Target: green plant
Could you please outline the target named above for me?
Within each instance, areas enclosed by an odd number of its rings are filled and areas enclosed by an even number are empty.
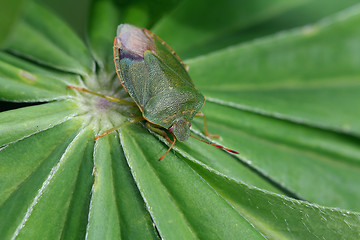
[[[74,239],[78,238],[99,239],[194,239],[358,239],[360,234],[360,192],[358,188],[360,177],[360,67],[359,47],[360,37],[360,8],[356,1],[314,0],[292,0],[220,1],[191,0],[152,5],[140,0],[134,4],[115,5],[112,1],[95,1],[92,6],[88,46],[61,20],[39,5],[29,2],[0,57],[0,98],[5,101],[43,103],[0,113],[0,235],[2,239]],[[190,67],[190,75],[207,100],[204,108],[211,132],[222,135],[222,139],[213,141],[239,151],[238,157],[191,139],[184,143],[177,143],[175,149],[160,163],[156,158],[167,150],[167,142],[138,123],[127,126],[94,142],[95,135],[132,118],[134,108],[113,103],[89,94],[67,90],[67,84],[85,86],[91,90],[128,99],[115,75],[112,57],[112,44],[117,24],[127,22],[148,27],[172,46]],[[201,120],[193,120],[192,132],[203,137]],[[145,14],[161,11],[161,17]]]

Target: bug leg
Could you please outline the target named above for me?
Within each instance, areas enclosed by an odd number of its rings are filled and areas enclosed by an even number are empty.
[[[204,123],[204,132],[206,136],[211,137],[220,138],[220,136],[219,135],[211,134],[208,132],[207,123],[206,117],[204,113],[200,112],[199,112],[197,113],[196,113],[195,117],[203,117]]]
[[[157,160],[160,161],[170,152],[170,150],[174,147],[176,140],[176,139],[174,135],[172,133],[173,137],[173,140],[170,139],[165,131],[161,129],[155,125],[150,123],[151,122],[146,122],[146,126],[151,130],[161,135],[171,144],[167,151]]]
[[[120,128],[132,123],[138,122],[143,120],[145,119],[141,116],[136,118],[135,118],[127,122],[120,124],[120,125],[113,128],[109,129],[103,133],[99,135],[94,138],[95,141],[99,139],[99,138],[107,135],[112,132],[117,130],[120,129]]]
[[[172,142],[170,147],[168,149],[158,160],[159,161],[161,161],[170,151],[174,146],[176,141],[176,139],[174,136],[174,141]]]
[[[70,89],[74,89],[80,91],[86,92],[103,98],[107,99],[107,100],[123,104],[130,105],[136,105],[136,103],[124,100],[113,96],[101,94],[87,89],[85,88],[79,87],[68,85],[67,88]]]
[[[154,125],[149,122],[148,123],[147,121],[145,125],[151,130],[161,135],[171,144],[173,144],[174,140],[173,142],[168,136],[166,132],[167,131],[165,131]]]

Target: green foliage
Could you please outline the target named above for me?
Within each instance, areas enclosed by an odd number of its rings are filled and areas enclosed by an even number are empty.
[[[147,1],[126,1],[116,4],[110,1],[94,1],[89,17],[88,43],[83,42],[67,24],[41,5],[28,2],[24,13],[11,33],[11,41],[0,55],[0,101],[42,104],[0,112],[0,239],[161,239],[356,239],[360,237],[360,192],[358,186],[360,179],[360,113],[360,71],[359,42],[360,8],[356,1],[315,0],[197,1],[159,1],[149,7]],[[123,20],[148,26],[171,46],[190,67],[190,77],[207,100],[203,110],[207,117],[210,132],[221,135],[221,139],[208,139],[240,152],[238,157],[193,139],[178,144],[161,163],[156,160],[168,149],[168,143],[160,136],[150,131],[141,123],[131,124],[94,142],[94,136],[131,119],[138,112],[137,108],[113,103],[99,97],[67,89],[67,85],[83,86],[95,91],[130,100],[116,77],[112,57],[112,44],[117,27]],[[192,134],[204,137],[201,119],[195,119],[192,126]]]
[[[25,0],[14,0],[12,1],[0,0],[0,7],[1,5],[0,12],[0,47],[2,47],[11,41],[11,36],[12,28],[17,25],[16,24],[18,18],[21,13],[22,8],[24,4]]]

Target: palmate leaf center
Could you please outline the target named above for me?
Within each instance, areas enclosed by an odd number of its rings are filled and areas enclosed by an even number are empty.
[[[94,127],[95,131],[96,132],[100,133],[129,121],[134,118],[141,115],[140,110],[135,106],[114,102],[93,94],[86,92],[71,89],[70,91],[75,91],[76,95],[74,99],[78,105],[80,111],[80,115],[84,120],[84,125]],[[129,95],[121,85],[116,75],[103,73],[101,72],[88,77],[84,78],[84,88],[97,93],[115,97],[129,101],[133,101]]]

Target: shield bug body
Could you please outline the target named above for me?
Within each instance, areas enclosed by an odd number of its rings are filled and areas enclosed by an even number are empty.
[[[142,113],[142,118],[131,122],[145,120],[147,127],[163,136],[172,144],[168,150],[159,160],[163,158],[175,144],[176,139],[180,141],[186,141],[190,136],[190,128],[192,119],[196,116],[204,116],[204,124],[205,134],[208,135],[205,116],[199,112],[205,102],[205,98],[196,88],[186,70],[187,66],[182,61],[176,53],[162,40],[152,32],[127,24],[122,24],[118,26],[117,35],[114,40],[114,59],[116,71],[122,85],[134,101]],[[233,153],[238,153],[227,148],[198,139],[207,143],[226,150]],[[109,130],[97,137],[103,136],[119,128],[120,126]],[[172,141],[168,136],[166,130],[167,130],[174,136]],[[85,91],[79,88],[69,86],[72,88]],[[117,102],[125,103],[119,99]],[[102,96],[110,100],[108,96]]]
[[[170,130],[180,142],[187,140],[190,134],[190,123],[197,112],[201,109],[205,102],[205,98],[196,88],[189,76],[182,61],[172,49],[163,41],[154,34],[147,30],[138,28],[127,24],[123,24],[118,27],[117,36],[114,41],[114,59],[117,73],[123,86],[134,100],[140,109],[145,119],[149,122],[157,126]]]

